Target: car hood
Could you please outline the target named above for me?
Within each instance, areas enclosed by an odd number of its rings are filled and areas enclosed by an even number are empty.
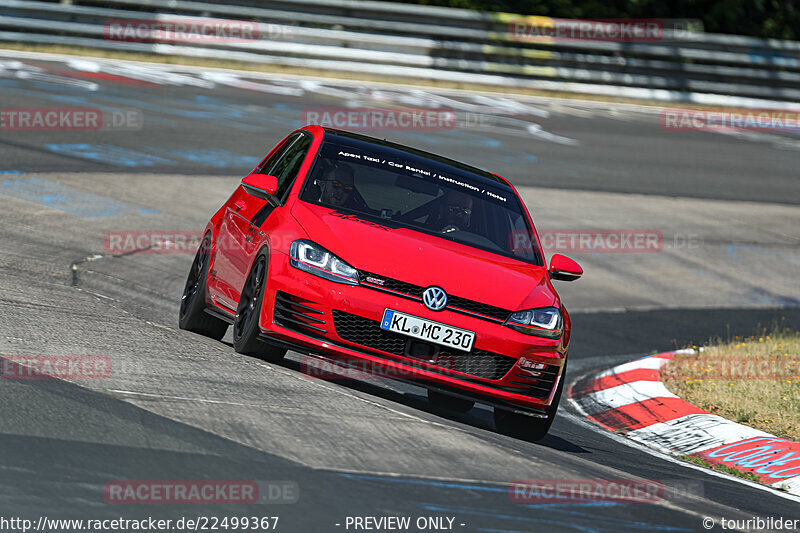
[[[439,285],[449,294],[510,310],[516,310],[559,305],[558,299],[551,287],[545,268],[537,266],[406,228],[393,228],[328,208],[299,201],[292,207],[292,214],[308,234],[310,239],[324,247],[359,270],[421,286]]]

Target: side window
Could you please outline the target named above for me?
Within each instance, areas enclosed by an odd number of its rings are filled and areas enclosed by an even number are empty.
[[[312,135],[301,133],[299,138],[287,149],[283,155],[271,169],[269,173],[278,178],[278,188],[275,196],[283,202],[288,192],[295,180],[305,158],[312,143]]]
[[[270,174],[271,169],[280,158],[291,146],[297,139],[298,135],[297,134],[286,138],[270,156],[261,162],[255,170],[254,173],[259,174]]]
[[[277,158],[272,157],[260,167],[260,173],[274,175],[278,180],[278,186],[275,196],[283,202],[296,178],[303,161],[308,152],[313,139],[311,135],[306,133],[299,133],[287,139],[277,151],[281,152]],[[251,220],[252,225],[260,227],[275,208],[268,202],[261,208]]]

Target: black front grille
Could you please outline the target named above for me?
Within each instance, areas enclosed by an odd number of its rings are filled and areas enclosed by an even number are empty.
[[[359,278],[360,282],[369,284],[388,290],[404,294],[418,299],[422,299],[422,294],[426,287],[423,287],[378,275],[362,271],[359,271]],[[371,282],[366,278],[371,278],[383,281],[382,285],[378,283]]]
[[[275,305],[273,318],[277,324],[288,329],[312,336],[318,336],[327,332],[326,328],[326,322],[324,318],[324,312],[311,307],[314,303],[283,292],[278,291],[276,295]]]
[[[379,290],[382,289],[402,294],[418,300],[422,300],[422,295],[426,287],[419,286],[383,276],[362,271],[359,271],[359,279],[362,284]],[[464,311],[471,314],[478,314],[492,319],[498,322],[505,322],[511,313],[511,311],[472,300],[451,295],[448,294],[448,304],[446,309],[457,312]],[[366,278],[371,278],[383,281],[383,284],[372,282]]]
[[[474,348],[473,352],[464,352],[430,345],[431,353],[424,355],[413,355],[412,344],[428,344],[397,333],[387,331],[380,328],[380,322],[333,309],[334,327],[338,336],[349,342],[397,356],[408,357],[438,368],[439,371],[451,370],[490,380],[497,380],[506,375],[516,362],[514,358]]]
[[[511,313],[510,311],[497,307],[466,299],[453,296],[448,296],[448,303],[447,308],[452,310],[455,308],[467,311],[471,313],[475,313],[489,317],[499,321],[505,321]]]
[[[334,328],[338,336],[350,342],[396,355],[404,355],[408,337],[384,330],[379,327],[379,322],[333,309]]]
[[[507,391],[542,399],[547,398],[552,390],[558,376],[559,367],[555,365],[547,365],[543,370],[532,370],[532,374],[524,370],[517,368],[514,372],[508,386],[503,389]]]

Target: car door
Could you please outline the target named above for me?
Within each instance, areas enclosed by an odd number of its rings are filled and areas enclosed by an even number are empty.
[[[252,243],[248,249],[249,259],[248,264],[252,264],[254,259],[253,255],[259,251],[268,240],[272,243],[286,236],[276,234],[274,229],[281,224],[284,217],[277,216],[277,212],[284,209],[283,205],[286,201],[293,185],[308,154],[313,141],[313,136],[308,132],[303,131],[301,136],[281,157],[271,169],[269,173],[277,178],[278,184],[275,196],[278,200],[278,206],[268,202],[251,218],[248,234]]]
[[[218,231],[212,271],[209,272],[208,291],[215,303],[231,312],[235,311],[242,285],[241,272],[248,267],[244,264],[250,256],[249,249],[252,245],[248,240],[250,221],[265,205],[269,205],[267,201],[248,194],[240,184],[226,203]],[[298,138],[298,134],[292,134],[281,141],[275,149],[255,168],[254,173],[268,173]]]
[[[272,204],[247,194],[241,186],[236,191],[241,193],[234,202],[229,202],[220,230],[219,238],[228,240],[230,249],[226,256],[226,268],[224,272],[224,305],[231,310],[235,309],[245,280],[255,255],[259,250],[269,227],[268,220],[275,209],[281,209]],[[271,157],[256,169],[258,173],[274,175],[278,180],[278,188],[275,195],[281,205],[286,198],[312,143],[312,135],[307,132],[299,132],[287,138],[276,153],[276,157]]]

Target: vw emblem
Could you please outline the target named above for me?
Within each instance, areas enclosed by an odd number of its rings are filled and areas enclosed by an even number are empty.
[[[434,311],[439,311],[445,308],[447,304],[447,295],[445,291],[439,287],[431,286],[426,289],[423,293],[423,302],[425,306]]]

